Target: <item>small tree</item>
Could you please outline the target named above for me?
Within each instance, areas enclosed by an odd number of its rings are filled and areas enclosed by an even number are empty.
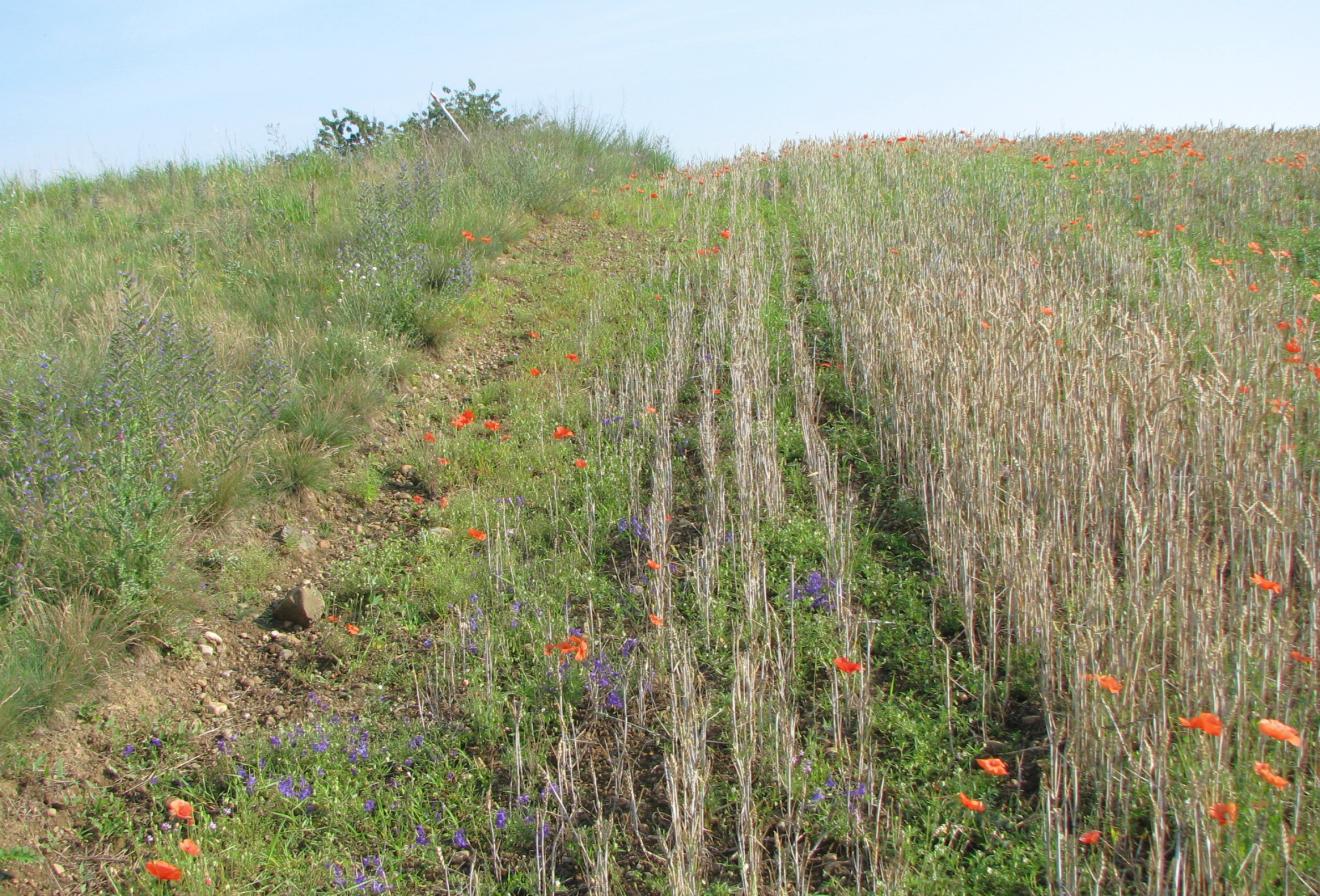
[[[321,127],[316,139],[316,146],[324,151],[345,154],[356,149],[372,145],[386,134],[386,126],[380,121],[346,108],[341,116],[338,110],[332,109],[329,117],[319,117]]]
[[[441,89],[444,105],[465,130],[478,130],[485,127],[499,127],[523,123],[529,119],[525,116],[512,116],[501,104],[499,91],[478,91],[475,82],[469,78],[466,89],[456,90],[446,86]],[[436,99],[433,98],[424,111],[413,115],[404,124],[404,128],[415,128],[430,132],[441,131],[452,127]]]

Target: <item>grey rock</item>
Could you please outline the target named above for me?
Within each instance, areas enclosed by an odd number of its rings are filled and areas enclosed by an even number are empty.
[[[303,555],[315,552],[318,547],[318,539],[311,533],[306,530],[286,523],[276,534],[276,539],[290,550]]]

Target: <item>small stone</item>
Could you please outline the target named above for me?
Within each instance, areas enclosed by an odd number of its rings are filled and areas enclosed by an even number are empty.
[[[215,648],[210,644],[202,644],[198,647],[201,653],[206,656],[213,656],[215,653]]]
[[[219,716],[227,714],[228,708],[226,704],[209,698],[203,698],[203,704],[208,711],[214,715]]]
[[[414,466],[410,464],[402,464],[399,469],[400,476],[407,478],[411,477],[415,470]]]
[[[293,646],[298,646],[302,643],[300,638],[296,635],[292,634],[288,634],[283,639],[286,644]]]
[[[318,548],[321,550],[328,550],[331,546],[331,542],[326,539],[321,539],[318,543]]]
[[[279,658],[282,661],[287,661],[291,660],[294,656],[294,652],[287,649],[285,649],[280,651]]]
[[[57,877],[64,877],[67,873],[65,868],[61,864],[52,862],[50,868]]]
[[[223,644],[223,638],[216,632],[208,630],[203,633],[203,638],[215,645],[219,645]]]
[[[319,591],[314,586],[300,585],[294,589],[274,607],[273,614],[275,618],[286,622],[305,626],[314,623],[324,614],[325,602]]]
[[[58,815],[58,810],[52,807],[48,807],[45,814],[49,817],[54,817]]]
[[[286,524],[277,532],[276,537],[279,542],[296,553],[305,555],[314,552],[317,547],[317,540],[313,534],[296,526]]]

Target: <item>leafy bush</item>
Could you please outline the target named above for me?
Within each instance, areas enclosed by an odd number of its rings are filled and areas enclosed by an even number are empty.
[[[455,90],[446,86],[441,89],[444,105],[464,129],[469,132],[488,127],[498,127],[528,123],[534,119],[529,116],[513,116],[503,106],[500,100],[500,91],[478,91],[475,82],[469,78],[466,89]],[[412,116],[403,123],[403,129],[418,129],[428,132],[443,132],[452,128],[437,98],[433,97],[426,109]]]
[[[356,112],[351,109],[345,109],[342,116],[337,109],[332,109],[330,115],[319,119],[321,125],[315,144],[318,149],[342,155],[374,144],[388,133],[386,126],[379,120]]]

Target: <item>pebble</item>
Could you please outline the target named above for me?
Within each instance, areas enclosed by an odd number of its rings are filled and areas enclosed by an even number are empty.
[[[202,644],[198,647],[201,653],[206,656],[213,656],[216,652],[214,647],[210,644]]]
[[[216,632],[208,630],[203,633],[203,638],[215,645],[219,645],[223,644],[223,638]]]

